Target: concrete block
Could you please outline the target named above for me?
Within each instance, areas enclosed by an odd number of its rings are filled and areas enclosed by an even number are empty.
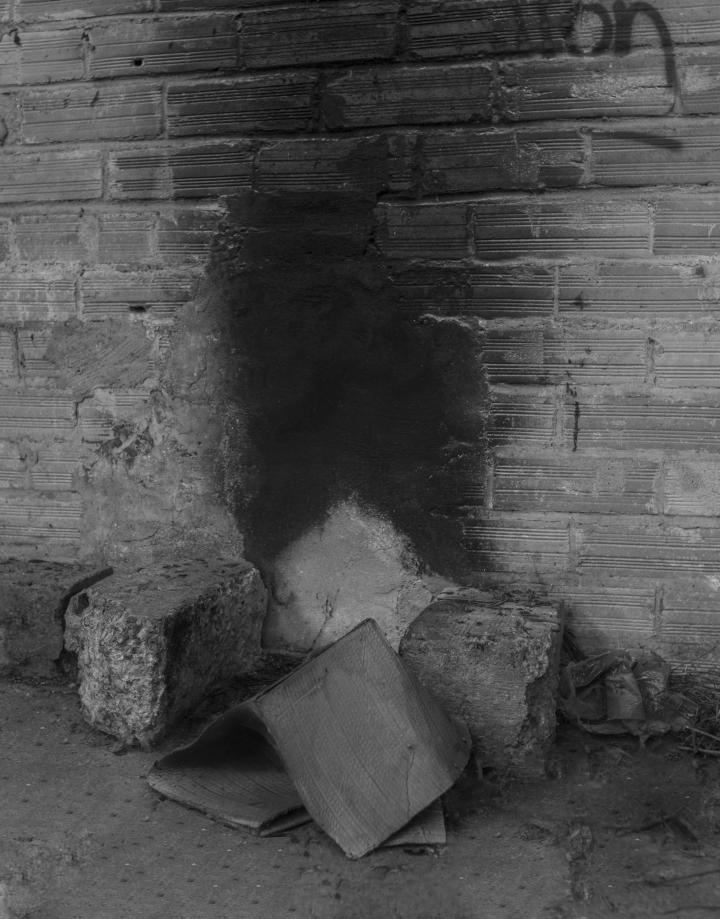
[[[79,209],[74,211],[52,211],[41,214],[22,214],[13,219],[12,228],[15,246],[20,260],[28,262],[82,262],[89,259],[93,246],[93,242],[90,235],[88,222]]]
[[[491,121],[491,91],[493,76],[491,68],[485,64],[470,63],[466,64],[427,66],[414,65],[351,70],[339,74],[328,79],[321,103],[323,117],[329,128],[359,128],[371,126]]]
[[[263,144],[257,156],[256,186],[259,191],[361,191],[373,194],[387,190],[400,191],[410,186],[410,175],[396,172],[392,183],[387,162],[390,154],[389,139],[376,136],[349,138],[295,138]]]
[[[218,228],[224,212],[222,208],[215,206],[211,207],[177,208],[170,212],[160,214],[157,224],[157,250],[161,261],[167,265],[197,264],[202,265],[207,261],[212,243],[216,236]]]
[[[628,459],[605,459],[600,463],[594,459],[584,459],[573,455],[572,459],[562,457],[537,455],[532,457],[497,457],[493,467],[492,492],[493,509],[500,511],[515,511],[530,512],[542,510],[563,513],[637,514],[661,512],[661,507],[657,493],[661,472],[659,463]]]
[[[550,518],[534,515],[486,514],[470,518],[463,527],[463,545],[470,560],[485,574],[492,572],[534,576],[539,571],[556,577],[569,570],[570,562],[569,527],[566,517]]]
[[[537,390],[528,388],[505,392],[495,392],[491,394],[488,424],[488,439],[490,444],[497,447],[507,444],[523,444],[534,448],[552,445],[555,438],[556,418],[556,409],[555,394],[550,390]]]
[[[714,217],[720,204],[720,198],[716,194],[705,192],[700,195],[686,192],[680,197],[672,196],[662,197],[657,201],[655,212],[654,252],[661,255],[684,254],[715,255],[720,247],[720,226]]]
[[[205,17],[122,20],[94,25],[90,31],[91,51],[88,70],[92,79],[122,76],[137,76],[144,73],[175,73],[237,68],[237,30],[233,15],[214,15]]]
[[[308,128],[312,115],[312,97],[317,81],[316,73],[282,73],[244,77],[229,81],[205,81],[169,85],[167,95],[167,119],[168,135],[172,137],[200,135],[233,134],[248,132],[301,131]]]
[[[162,97],[160,88],[133,84],[128,86],[74,86],[70,89],[39,90],[23,94],[21,98],[23,142],[30,144],[72,142],[85,140],[149,138],[158,136],[162,126]]]
[[[674,118],[669,126],[643,123],[642,130],[626,131],[596,131],[592,133],[592,178],[595,183],[608,186],[631,186],[673,184],[716,184],[720,176],[718,161],[720,150],[720,126],[704,120],[698,125],[697,120],[683,119],[677,122]]]
[[[45,152],[32,155],[4,154],[0,159],[0,204],[7,204],[27,202],[42,203],[50,201],[86,200],[98,198],[102,195],[102,156],[99,152],[81,150],[76,152]]]
[[[173,320],[181,307],[195,297],[198,284],[198,278],[158,272],[112,272],[105,270],[91,270],[84,274],[80,283],[80,292],[83,318],[92,321],[133,316],[156,320]]]
[[[598,446],[607,449],[637,449],[670,452],[700,450],[716,452],[720,449],[720,409],[702,398],[678,400],[646,395],[608,395],[604,393],[594,394],[579,392],[576,399],[567,399],[564,409],[564,437],[567,444],[578,450]]]
[[[382,203],[375,209],[379,228],[375,239],[383,255],[393,258],[449,258],[460,259],[470,256],[470,241],[468,237],[468,226],[469,208],[463,203],[439,204],[412,204]]]
[[[49,676],[56,673],[56,665],[63,648],[63,613],[70,596],[91,581],[108,573],[85,566],[38,560],[5,560],[0,563],[0,588],[3,598],[2,612],[0,616],[0,630],[3,635],[0,645],[0,673],[12,673],[26,675]]]
[[[121,200],[143,198],[212,198],[232,194],[251,185],[254,153],[250,142],[239,142],[191,147],[176,147],[158,152],[148,151],[112,153],[108,160],[110,197]]]
[[[134,212],[123,209],[119,211],[110,211],[98,214],[97,221],[97,262],[108,265],[124,265],[141,266],[155,263],[158,259],[155,248],[156,211],[140,211]]]
[[[612,586],[605,581],[601,583],[584,583],[559,590],[557,599],[564,604],[566,611],[566,624],[584,654],[591,655],[613,649],[637,648],[651,640],[655,626],[655,609],[656,593],[655,582],[639,582],[636,577],[632,582],[621,586]]]
[[[258,11],[250,10],[243,15],[242,36],[243,58],[245,66],[255,69],[345,61],[361,61],[392,58],[396,44],[396,27],[399,5],[395,0],[376,0],[370,3],[317,4],[311,7],[290,7]]]
[[[614,198],[558,196],[548,201],[533,199],[523,201],[498,199],[473,205],[474,238],[477,257],[488,260],[529,257],[552,258],[583,252],[598,256],[626,258],[648,256],[650,248],[650,223],[647,205],[643,202]]]
[[[614,56],[611,68],[605,56],[556,57],[548,60],[535,60],[519,63],[506,63],[502,69],[502,81],[497,104],[498,111],[505,120],[578,119],[592,117],[613,117],[620,112],[625,116],[663,116],[672,108],[676,90],[667,84],[665,52],[659,49],[625,56]]]
[[[266,607],[266,592],[257,570],[244,561],[195,558],[162,562],[152,567],[122,571],[76,595],[68,608],[65,648],[77,654],[81,701],[84,717],[95,727],[125,741],[153,742],[177,719],[191,711],[213,687],[254,667],[260,656],[260,635]]]
[[[4,272],[0,272],[0,322],[32,322],[63,321],[76,316],[75,278],[55,269],[43,271],[34,266],[34,270]]]
[[[516,0],[498,0],[479,5],[475,0],[456,0],[440,3],[435,0],[418,0],[407,9],[408,48],[413,57],[425,60],[436,58],[470,57],[522,52],[543,52],[558,51],[564,48],[568,30],[572,23],[573,8],[569,6],[544,4],[524,4],[521,12]]]
[[[578,315],[588,313],[591,317],[606,316],[683,315],[716,311],[718,302],[717,284],[708,276],[710,265],[671,265],[648,261],[629,264],[617,261],[579,266],[562,265],[559,270],[558,306],[561,314]]]
[[[466,723],[470,732],[478,765],[526,777],[544,775],[546,757],[554,741],[556,721],[555,704],[562,633],[562,618],[553,605],[538,603],[527,597],[511,600],[487,592],[464,590],[439,599],[424,610],[409,628],[400,645],[400,655],[406,666],[429,688],[446,710]]]
[[[543,187],[571,187],[580,184],[583,178],[583,145],[578,131],[500,131],[493,129],[465,129],[421,134],[417,142],[422,164],[422,186],[428,193],[446,193],[478,192],[495,189],[515,189]]]
[[[456,315],[477,317],[481,319],[516,318],[539,318],[552,316],[554,307],[554,271],[530,265],[513,266],[432,268],[411,266],[397,269],[393,278],[393,285],[401,300],[401,310],[410,314]]]

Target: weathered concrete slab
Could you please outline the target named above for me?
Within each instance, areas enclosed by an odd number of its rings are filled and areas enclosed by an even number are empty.
[[[213,686],[253,667],[260,655],[260,635],[268,598],[258,571],[245,561],[197,559],[164,562],[152,567],[125,570],[75,596],[68,609],[65,642],[68,651],[77,653],[82,712],[91,725],[123,740],[149,743],[158,738],[174,720],[191,710]]]
[[[109,573],[108,569],[101,571],[91,569],[87,566],[21,559],[1,561],[0,566],[0,594],[3,598],[0,613],[0,674],[15,674],[40,676],[53,674],[63,648],[63,612],[70,596],[85,585]]]
[[[469,727],[478,764],[523,776],[544,775],[545,757],[554,739],[556,722],[556,694],[562,631],[561,616],[555,607],[533,602],[531,598],[504,600],[501,596],[470,589],[451,594],[429,605],[413,623],[401,641],[400,654],[407,666],[430,689],[448,712],[462,719]]]

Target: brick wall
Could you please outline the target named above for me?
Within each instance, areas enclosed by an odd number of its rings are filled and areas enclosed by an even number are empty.
[[[178,530],[231,542],[237,537],[224,507],[242,505],[246,415],[224,334],[228,303],[219,305],[214,270],[221,264],[273,263],[257,240],[274,237],[279,251],[315,234],[311,261],[321,254],[390,279],[393,302],[409,327],[428,316],[461,323],[476,336],[488,395],[475,405],[483,427],[444,507],[466,580],[535,583],[566,602],[580,639],[588,647],[650,643],[674,660],[712,667],[720,634],[720,511],[719,302],[720,7],[714,2],[593,3],[585,10],[571,0],[481,0],[284,3],[252,0],[7,0],[0,4],[0,98],[4,143],[0,156],[0,533],[8,556],[90,557],[139,551]],[[304,219],[312,199],[325,201],[328,223],[316,216]]]

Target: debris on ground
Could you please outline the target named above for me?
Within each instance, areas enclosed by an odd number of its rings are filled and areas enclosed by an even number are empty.
[[[156,762],[147,779],[152,787],[167,797],[192,806],[225,823],[248,827],[266,835],[280,832],[312,818],[350,857],[358,858],[392,838],[425,811],[420,823],[397,839],[394,844],[432,844],[445,838],[436,809],[427,811],[458,778],[469,758],[470,740],[467,730],[447,716],[423,686],[412,676],[384,638],[377,624],[369,618],[334,644],[267,689],[222,715],[195,741]]]
[[[669,688],[670,665],[657,654],[642,652],[636,654],[626,650],[606,652],[592,657],[567,662],[561,670],[558,708],[569,721],[586,731],[597,734],[633,734],[643,742],[652,736],[688,729],[696,713],[696,708],[686,696]]]

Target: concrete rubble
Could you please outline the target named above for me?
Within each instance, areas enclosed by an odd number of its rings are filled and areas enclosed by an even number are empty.
[[[196,558],[122,571],[72,597],[66,616],[65,649],[77,655],[79,689],[83,715],[91,725],[125,742],[151,743],[164,733],[170,724],[188,712],[214,687],[252,668],[259,658],[261,629],[268,596],[258,571],[246,561],[215,560]]]

